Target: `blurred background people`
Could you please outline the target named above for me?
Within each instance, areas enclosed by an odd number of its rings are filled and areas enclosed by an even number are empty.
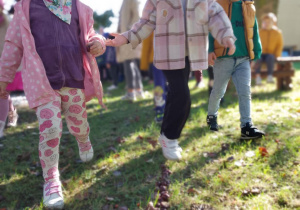
[[[261,68],[263,63],[266,63],[267,67],[267,74],[268,72],[267,81],[269,83],[274,83],[273,75],[274,67],[275,62],[277,58],[281,56],[283,48],[283,39],[282,34],[281,32],[276,25],[277,23],[277,17],[272,13],[268,13],[262,16],[262,26],[259,32],[262,46],[262,53],[261,58],[256,61],[255,70],[256,68],[256,85],[261,85],[262,83],[261,74]]]
[[[149,69],[149,73],[151,71],[153,76],[154,86],[154,90],[153,95],[154,93],[155,116],[155,121],[158,123],[162,123],[163,119],[166,100],[167,89],[167,85],[165,77],[162,71],[156,68],[153,64],[154,51],[153,46],[153,32],[148,38],[144,40],[142,45],[141,62],[140,66],[142,70],[146,70]]]
[[[124,72],[126,84],[126,90],[127,88],[126,94],[121,98],[124,100],[128,100],[133,101],[137,98],[144,98],[142,79],[139,67],[138,66],[137,60],[140,56],[140,51],[137,49],[133,50],[131,45],[126,45],[117,48],[117,62],[123,63],[124,68]],[[121,33],[127,31],[131,28],[133,24],[139,20],[139,4],[137,0],[123,0],[123,2],[120,11],[119,21],[117,33]]]

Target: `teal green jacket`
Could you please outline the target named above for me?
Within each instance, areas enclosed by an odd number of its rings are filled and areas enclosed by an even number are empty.
[[[245,38],[245,34],[244,27],[242,9],[242,2],[240,1],[238,2],[234,2],[232,6],[232,10],[231,21],[234,33],[237,39],[235,43],[236,47],[236,50],[234,54],[230,56],[228,55],[220,57],[218,58],[233,57],[242,57],[249,56]],[[261,41],[260,41],[258,25],[257,20],[255,20],[254,31],[253,44],[254,42],[254,49],[253,49],[255,56],[254,60],[256,60],[260,58],[262,51]],[[214,52],[214,40],[213,36],[209,33],[209,53]]]

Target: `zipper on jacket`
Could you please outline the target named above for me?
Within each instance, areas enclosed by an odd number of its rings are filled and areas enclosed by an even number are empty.
[[[62,75],[63,81],[62,87],[61,87],[62,89],[65,85],[65,77],[64,73],[62,69],[62,60],[61,49],[58,39],[59,39],[58,32],[59,32],[58,29],[57,22],[58,20],[61,21],[55,17],[56,18],[52,18],[54,19],[54,23],[56,28],[56,40],[58,52],[59,62],[59,68]]]

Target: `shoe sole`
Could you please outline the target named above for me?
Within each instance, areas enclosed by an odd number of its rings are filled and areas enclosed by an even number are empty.
[[[241,136],[241,138],[239,139],[244,140],[248,140],[255,139],[262,138],[262,136],[251,137],[245,136]]]

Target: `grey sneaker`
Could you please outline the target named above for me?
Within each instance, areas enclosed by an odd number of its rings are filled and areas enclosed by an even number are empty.
[[[132,101],[136,101],[135,93],[134,92],[130,93],[128,92],[120,99],[125,100]]]

